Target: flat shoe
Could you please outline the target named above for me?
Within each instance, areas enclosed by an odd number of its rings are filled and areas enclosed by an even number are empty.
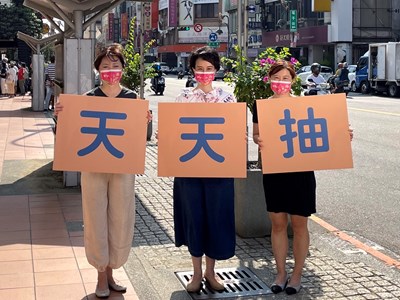
[[[213,290],[216,291],[224,291],[225,289],[224,285],[221,283],[216,280],[218,279],[214,279],[213,281],[208,280],[205,276],[205,281],[208,286]]]
[[[295,286],[290,286],[288,285],[285,290],[286,294],[291,295],[293,295],[299,292],[301,288],[301,285]]]
[[[115,283],[108,283],[110,290],[112,290],[116,292],[125,293],[127,291],[127,287],[120,285],[119,285]]]
[[[288,277],[287,277],[285,282],[282,284],[273,283],[270,288],[273,293],[276,294],[280,293],[280,292],[284,291],[288,283],[289,279]]]
[[[95,294],[97,298],[105,299],[109,297],[110,295],[110,290],[108,290],[110,289],[100,290],[97,285],[96,287]]]

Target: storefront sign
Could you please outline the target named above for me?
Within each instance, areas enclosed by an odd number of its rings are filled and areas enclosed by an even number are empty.
[[[194,4],[193,0],[180,0],[179,9],[179,24],[180,26],[185,25],[193,25],[194,23]]]
[[[177,0],[169,0],[169,8],[168,12],[169,16],[169,26],[172,27],[176,27],[177,25],[178,20],[177,19]]]
[[[159,2],[158,6],[159,10],[165,9],[169,7],[169,0],[159,0]]]
[[[328,26],[318,26],[316,27],[298,28],[298,33],[292,33],[288,30],[265,32],[263,34],[263,41],[262,43],[263,47],[280,46],[285,46],[289,47],[292,41],[294,43],[294,38],[298,46],[303,46],[315,44],[328,44]]]

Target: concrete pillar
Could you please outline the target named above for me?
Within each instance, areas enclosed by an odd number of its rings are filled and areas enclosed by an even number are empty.
[[[391,16],[392,18],[392,28],[394,37],[396,41],[400,41],[400,13],[394,11],[397,10],[400,10],[400,1],[396,0],[392,0],[392,11],[393,11]]]
[[[74,16],[73,14],[74,20],[75,32],[75,36],[77,39],[81,39],[83,36],[83,20],[84,22],[83,15],[83,11],[74,11]]]
[[[344,62],[348,62],[348,64],[352,64],[352,44],[350,43],[337,43],[335,46],[335,66],[339,63]]]
[[[32,97],[32,111],[43,111],[44,107],[44,56],[39,54],[34,54],[32,58],[32,83],[31,81],[33,94]],[[40,46],[39,47],[40,50]]]
[[[315,62],[321,63],[323,60],[323,47],[319,45],[311,45],[313,46],[309,46],[309,53],[308,60],[310,64],[314,63]]]

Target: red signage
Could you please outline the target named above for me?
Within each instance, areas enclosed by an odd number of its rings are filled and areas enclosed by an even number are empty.
[[[113,40],[114,38],[114,13],[109,13],[108,16],[108,40]]]
[[[127,40],[128,38],[128,32],[129,26],[128,21],[128,17],[127,13],[121,13],[121,37],[123,40]]]
[[[194,30],[197,32],[201,32],[203,28],[204,27],[200,24],[195,24],[194,26]]]

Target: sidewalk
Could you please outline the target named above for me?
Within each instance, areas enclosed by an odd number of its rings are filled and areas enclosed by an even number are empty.
[[[31,104],[30,97],[0,98],[0,268],[0,300],[96,299],[94,292],[97,280],[97,272],[86,260],[83,242],[81,196],[78,189],[62,189],[62,175],[51,171],[51,162],[53,158],[54,136],[50,123],[43,112],[33,112],[30,108]],[[109,299],[138,299],[124,268],[115,271],[116,278],[122,283],[128,286],[128,292],[123,295],[113,292]]]
[[[12,99],[0,98],[0,300],[29,299],[95,299],[96,271],[86,261],[83,245],[81,198],[79,189],[64,189],[59,172],[51,172],[54,138],[50,123],[43,112],[30,111],[30,97],[17,97]],[[146,173],[136,179],[136,225],[132,250],[127,264],[116,272],[116,278],[129,286],[128,293],[123,295],[115,293],[108,299],[175,300],[191,299],[175,276],[175,272],[191,271],[190,257],[184,247],[176,248],[173,243],[172,178],[157,178],[157,146],[150,141],[147,146]],[[310,220],[311,236],[310,253],[306,263],[301,292],[293,297],[284,294],[260,296],[244,299],[400,299],[400,269],[389,267],[369,255],[346,255],[338,250],[345,243]],[[249,239],[237,238],[236,255],[232,259],[216,263],[218,268],[229,268],[246,267],[253,271],[268,287],[274,278],[274,261],[269,238]],[[346,244],[350,254],[355,249]],[[293,267],[293,258],[287,262]]]

